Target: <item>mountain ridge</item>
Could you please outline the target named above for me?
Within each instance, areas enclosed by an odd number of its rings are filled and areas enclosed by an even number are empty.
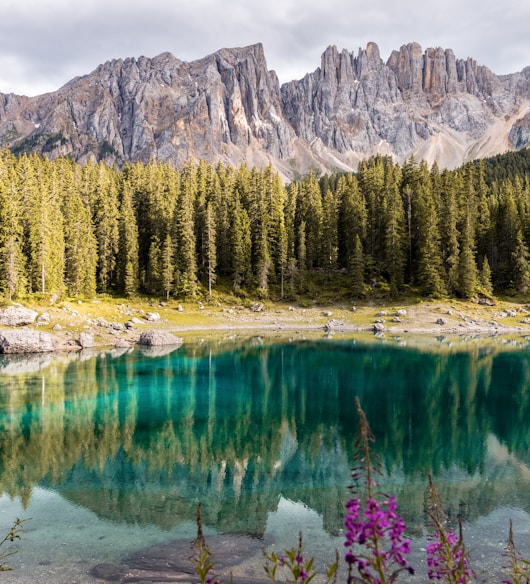
[[[188,63],[167,52],[155,56],[109,60],[88,74],[73,79],[54,92],[31,97],[0,93],[0,144],[18,153],[35,152],[51,157],[70,156],[82,164],[91,158],[120,166],[127,162],[147,162],[153,158],[179,166],[191,158],[237,165],[243,162],[260,167],[271,164],[288,180],[314,166],[320,170],[355,170],[361,160],[375,154],[389,154],[400,162],[413,155],[449,169],[470,160],[525,147],[530,143],[530,66],[517,73],[499,76],[470,58],[458,60],[451,49],[427,48],[424,52],[418,42],[404,45],[384,62],[375,42],[355,53],[329,46],[322,55],[320,66],[300,79],[280,84],[276,73],[268,69],[263,44],[224,49]]]

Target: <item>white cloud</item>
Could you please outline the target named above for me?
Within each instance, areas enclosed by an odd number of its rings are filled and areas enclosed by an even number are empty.
[[[501,5],[491,0],[452,0],[426,5],[418,0],[383,0],[368,2],[357,0],[270,0],[135,0],[86,0],[76,3],[65,0],[0,0],[0,91],[33,94],[56,89],[76,75],[88,74],[99,64],[111,59],[155,55],[168,50],[183,61],[197,59],[223,47],[242,46],[262,41],[269,66],[277,71],[282,81],[298,78],[319,66],[321,54],[329,44],[355,52],[372,40],[379,45],[383,60],[403,44],[416,41],[424,48],[435,46],[452,48],[458,58],[472,57],[497,73],[515,72],[530,64],[529,40],[526,28],[530,18],[530,6],[510,0]]]

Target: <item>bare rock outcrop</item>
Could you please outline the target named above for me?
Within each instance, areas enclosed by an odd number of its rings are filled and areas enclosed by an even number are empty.
[[[48,333],[26,329],[18,330],[6,330],[0,331],[0,353],[44,353],[54,351],[54,345],[51,337]]]
[[[403,46],[384,61],[375,42],[355,53],[329,46],[322,55],[320,67],[303,77],[280,86],[276,73],[268,69],[262,44],[222,50],[192,62],[184,62],[167,52],[152,58],[141,57],[108,61],[86,76],[75,78],[57,91],[32,98],[0,94],[0,146],[8,145],[16,152],[38,152],[49,157],[70,156],[82,164],[92,158],[121,166],[128,161],[148,162],[153,158],[180,167],[191,158],[238,165],[244,160],[261,167],[271,164],[288,179],[311,168],[355,170],[361,160],[376,153],[388,154],[401,161],[413,155],[444,167],[456,166],[469,159],[496,154],[508,148],[522,148],[530,143],[530,67],[514,74],[499,76],[470,58],[458,59],[451,49],[423,48],[415,42]]]

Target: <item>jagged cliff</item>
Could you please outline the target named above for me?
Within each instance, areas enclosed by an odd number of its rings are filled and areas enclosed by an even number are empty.
[[[416,42],[403,46],[383,62],[376,44],[370,43],[356,55],[330,46],[322,56],[321,66],[298,81],[292,81],[281,86],[275,73],[268,70],[262,45],[223,50],[191,63],[181,61],[167,52],[156,57],[109,61],[88,75],[72,80],[57,91],[32,98],[0,93],[0,145],[7,145],[16,152],[35,151],[53,158],[67,154],[82,163],[92,157],[120,165],[127,161],[148,161],[153,157],[179,166],[189,158],[238,164],[245,160],[251,165],[263,166],[271,162],[287,179],[314,166],[323,169],[355,169],[360,160],[376,153],[390,154],[400,161],[413,154],[444,167],[453,167],[467,160],[524,147],[530,143],[530,67],[512,75],[498,76],[471,59],[457,59],[451,49],[429,48],[424,52]]]

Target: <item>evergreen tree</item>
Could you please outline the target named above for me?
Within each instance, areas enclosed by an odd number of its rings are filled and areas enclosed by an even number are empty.
[[[21,157],[19,167],[20,181],[24,183],[24,196],[28,273],[31,288],[32,292],[63,294],[64,290],[63,275],[64,271],[64,242],[63,219],[61,211],[61,200],[57,170],[54,164],[41,159],[36,154],[29,157]]]
[[[231,246],[232,252],[232,280],[233,288],[236,292],[240,290],[243,284],[249,285],[252,277],[251,254],[251,233],[250,220],[247,212],[236,199],[232,214]]]
[[[22,295],[26,291],[25,258],[23,252],[24,235],[23,230],[22,203],[20,192],[17,188],[14,173],[15,159],[7,150],[0,154],[0,292],[10,300],[15,297]]]
[[[194,217],[195,200],[197,192],[196,171],[193,163],[189,162],[184,166],[181,176],[181,188],[178,206],[175,213],[177,241],[176,266],[176,287],[177,293],[186,296],[195,296],[197,291],[197,267],[196,244]]]
[[[391,292],[394,296],[400,291],[404,282],[404,275],[406,258],[405,219],[405,215],[398,187],[398,181],[394,180],[389,182],[386,188],[386,206],[384,252],[382,260],[384,270],[386,274],[390,287]]]
[[[442,175],[443,190],[439,207],[441,243],[442,256],[447,276],[447,288],[449,292],[453,294],[457,291],[459,284],[459,264],[460,250],[458,224],[459,213],[458,212],[454,174],[448,171],[444,171]]]
[[[162,292],[162,251],[160,241],[157,235],[153,235],[151,241],[148,254],[147,265],[145,272],[145,276],[144,287],[147,292],[155,294]]]
[[[364,286],[364,257],[362,243],[358,234],[355,236],[353,255],[351,267],[352,281],[352,292],[355,297],[360,297],[362,294]]]
[[[493,294],[493,290],[491,276],[491,271],[488,260],[486,254],[483,257],[481,268],[479,274],[479,284],[481,291],[490,296]]]
[[[513,281],[516,291],[521,294],[527,294],[530,287],[530,254],[528,248],[523,240],[522,231],[518,230],[516,237],[516,244],[512,255],[513,271]]]
[[[138,234],[137,222],[133,203],[133,195],[132,188],[129,182],[125,181],[122,188],[119,226],[120,238],[118,274],[118,278],[120,290],[128,297],[132,296],[138,291],[139,279]]]
[[[174,245],[171,236],[167,234],[162,247],[160,261],[160,268],[163,290],[167,299],[168,299],[174,283],[174,272],[175,268],[174,263]]]
[[[92,214],[88,197],[82,198],[75,175],[76,167],[71,161],[62,160],[56,162],[60,175],[60,190],[62,198],[62,211],[64,219],[64,236],[65,244],[64,251],[65,271],[64,275],[67,293],[72,296],[82,295],[90,298],[96,295],[96,270],[98,258],[97,251],[97,243],[92,222]]]
[[[338,253],[338,210],[336,200],[332,192],[329,189],[324,196],[323,207],[322,246],[323,250],[322,254],[325,259],[324,265],[329,277],[331,272],[337,267]]]
[[[101,163],[96,166],[89,163],[82,168],[79,188],[82,198],[89,200],[92,211],[92,221],[97,244],[97,268],[96,273],[98,291],[109,292],[116,286],[116,271],[120,240],[120,210],[119,195],[121,188],[121,176],[115,171],[110,169]]]
[[[216,281],[217,276],[216,273],[217,258],[216,245],[216,230],[215,219],[213,209],[213,205],[210,201],[206,207],[205,215],[204,234],[204,242],[205,260],[207,269],[208,281],[208,291],[210,298],[212,293],[212,286]]]

